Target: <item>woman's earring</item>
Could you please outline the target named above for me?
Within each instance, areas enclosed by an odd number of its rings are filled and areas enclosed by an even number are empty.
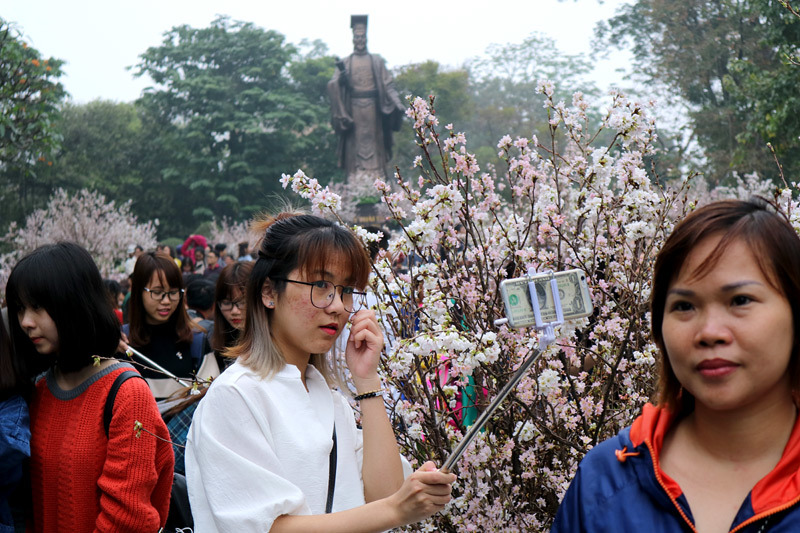
[[[273,308],[274,306],[274,301],[269,301],[268,306],[269,308]]]

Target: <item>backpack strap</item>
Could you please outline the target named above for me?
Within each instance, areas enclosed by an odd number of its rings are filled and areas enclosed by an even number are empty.
[[[197,371],[202,365],[203,357],[205,353],[204,349],[207,342],[207,333],[200,331],[194,331],[190,348],[190,352],[193,363],[194,370]]]
[[[103,419],[105,434],[108,439],[110,425],[113,414],[113,408],[118,390],[123,383],[129,379],[137,377],[143,379],[141,375],[137,372],[132,370],[126,370],[118,374],[108,393],[104,409]]]
[[[335,426],[334,422],[332,437],[333,442],[331,452],[329,458],[329,475],[327,497],[325,514],[331,513],[333,504],[335,485],[337,462],[337,439]]]

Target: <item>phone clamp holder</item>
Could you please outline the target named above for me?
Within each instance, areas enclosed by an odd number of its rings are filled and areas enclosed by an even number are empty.
[[[563,312],[557,281],[554,272],[551,270],[544,272],[549,275],[549,280],[554,307],[556,314],[556,320],[549,322],[543,322],[541,314],[541,309],[535,283],[533,280],[535,273],[534,269],[529,267],[527,275],[531,279],[528,283],[529,293],[536,324],[534,328],[539,331],[542,332],[538,338],[540,350],[544,350],[551,343],[555,340],[554,327],[564,323]]]

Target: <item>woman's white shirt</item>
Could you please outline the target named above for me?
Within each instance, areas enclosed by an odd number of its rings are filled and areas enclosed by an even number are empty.
[[[296,515],[323,514],[326,505],[333,423],[335,419],[337,438],[337,467],[333,511],[341,511],[365,504],[362,476],[362,434],[356,427],[352,409],[343,395],[330,389],[323,376],[310,364],[305,375],[308,391],[304,388],[297,366],[287,365],[271,379],[265,380],[237,361],[215,380],[195,412],[188,436],[186,454],[186,475],[196,533],[215,532],[267,532],[277,517],[285,514]]]

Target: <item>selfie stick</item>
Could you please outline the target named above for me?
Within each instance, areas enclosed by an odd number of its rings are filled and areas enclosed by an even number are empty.
[[[166,375],[166,376],[175,380],[184,387],[192,387],[191,383],[178,377],[140,352],[128,346],[126,353],[129,357],[135,355],[147,366]]]
[[[536,290],[535,283],[531,278],[528,284],[530,297],[536,323],[535,329],[542,332],[539,337],[537,347],[529,357],[525,360],[512,377],[471,427],[458,445],[446,460],[441,468],[441,472],[450,472],[467,448],[502,402],[516,386],[532,365],[555,338],[554,327],[564,323],[563,312],[557,282],[553,272],[549,270],[550,278],[550,283],[556,315],[556,321],[546,323],[542,323],[541,312]],[[507,318],[495,320],[495,325],[501,325],[508,322]],[[533,269],[528,269],[528,277],[533,278],[534,274]]]

